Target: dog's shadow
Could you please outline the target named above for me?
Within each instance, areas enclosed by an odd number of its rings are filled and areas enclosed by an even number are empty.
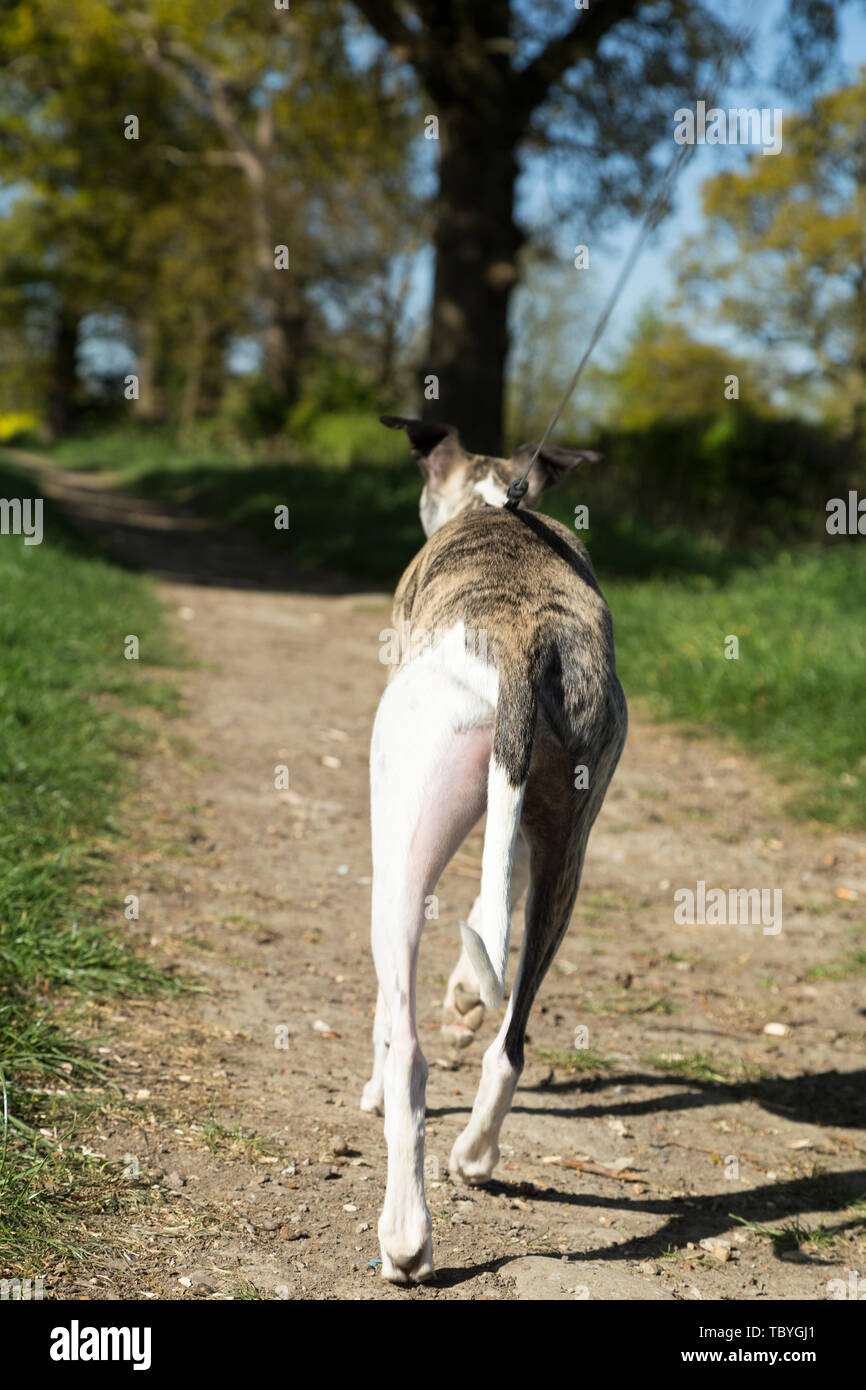
[[[738,1218],[753,1225],[780,1224],[780,1217],[794,1221],[807,1211],[841,1212],[866,1194],[866,1168],[829,1173],[697,1196],[601,1196],[591,1191],[573,1192],[550,1186],[533,1190],[529,1183],[495,1179],[479,1191],[494,1197],[527,1199],[554,1207],[615,1210],[625,1215],[641,1213],[668,1218],[651,1233],[626,1240],[557,1251],[557,1257],[574,1261],[577,1268],[584,1262],[658,1259],[669,1250],[729,1231]],[[734,1104],[749,1100],[791,1121],[841,1128],[866,1124],[866,1071],[845,1073],[831,1072],[730,1083],[705,1082],[639,1073],[603,1078],[583,1078],[522,1089],[524,1094],[567,1098],[576,1094],[595,1095],[615,1084],[659,1088],[681,1085],[684,1090],[614,1103],[514,1105],[514,1113],[585,1119],[680,1111],[707,1105]],[[496,1272],[529,1255],[551,1255],[549,1246],[530,1248],[459,1268],[447,1266],[437,1269],[437,1284],[444,1288],[457,1286],[486,1272]],[[866,1227],[866,1214],[856,1214],[834,1226],[834,1234]],[[468,1105],[428,1110],[429,1117],[468,1113]],[[818,1253],[800,1258],[817,1266],[839,1263]],[[773,1242],[776,1259],[785,1253],[784,1241]]]

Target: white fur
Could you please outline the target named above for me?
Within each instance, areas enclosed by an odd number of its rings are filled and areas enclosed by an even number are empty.
[[[374,1032],[375,1072],[364,1093],[363,1108],[377,1109],[384,1098],[388,1167],[386,1198],[379,1226],[383,1276],[395,1282],[421,1281],[432,1276],[431,1224],[424,1194],[423,1166],[426,1066],[415,1025],[415,971],[426,900],[434,891],[440,874],[484,809],[498,678],[495,670],[467,654],[462,623],[447,633],[437,647],[398,670],[384,692],[375,721],[371,753],[371,795],[373,862],[372,942],[381,995]]]
[[[487,818],[482,859],[480,931],[467,923],[460,923],[463,945],[477,974],[482,1000],[486,1006],[494,1006],[503,999],[508,958],[510,918],[510,887],[514,849],[525,785],[516,788],[510,784],[504,770],[491,758],[488,775]]]
[[[474,490],[488,504],[494,506],[503,506],[507,496],[507,490],[495,476],[492,470],[487,477],[475,483]]]

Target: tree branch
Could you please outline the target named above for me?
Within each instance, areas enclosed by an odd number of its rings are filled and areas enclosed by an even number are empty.
[[[590,8],[581,12],[569,32],[550,41],[542,51],[515,80],[515,103],[527,118],[546,97],[551,89],[580,58],[593,55],[604,37],[618,24],[636,14],[644,0],[592,0]]]
[[[355,6],[371,26],[388,44],[392,48],[405,50],[406,56],[414,62],[419,57],[416,37],[404,22],[392,0],[354,0]]]

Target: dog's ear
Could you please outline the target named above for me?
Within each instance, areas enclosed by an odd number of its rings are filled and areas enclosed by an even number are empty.
[[[594,451],[585,449],[574,449],[545,445],[540,451],[532,466],[527,478],[528,488],[524,501],[527,506],[534,506],[544,491],[558,482],[568,473],[584,464],[602,461],[602,455]],[[521,477],[538,446],[534,444],[523,444],[512,454],[511,461],[517,477]]]
[[[391,416],[382,416],[379,421],[390,429],[405,429],[410,441],[412,455],[416,460],[426,481],[435,484],[444,480],[463,453],[456,427],[430,420],[410,419]]]

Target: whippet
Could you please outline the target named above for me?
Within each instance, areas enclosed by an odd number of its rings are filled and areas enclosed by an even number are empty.
[[[483,1059],[482,1078],[469,1122],[455,1143],[448,1163],[453,1179],[472,1186],[489,1180],[499,1157],[498,1138],[523,1066],[525,1029],[533,1000],[569,924],[579,885],[587,839],[626,739],[627,707],[616,673],[611,619],[584,545],[566,526],[530,511],[546,488],[593,455],[585,451],[543,447],[528,476],[528,492],[515,510],[503,506],[513,475],[526,469],[535,446],[522,446],[509,461],[465,452],[454,428],[432,422],[383,416],[382,424],[406,430],[425,481],[419,510],[427,540],[395,590],[394,629],[412,634],[408,650],[392,669],[376,715],[371,746],[372,944],[379,987],[373,1035],[374,1067],[360,1106],[383,1114],[388,1156],[387,1191],[379,1227],[383,1277],[399,1284],[433,1277],[432,1228],[424,1190],[425,1089],[428,1071],[415,1026],[416,955],[427,908],[443,869],[486,809],[480,893],[461,931],[463,948],[446,994],[446,1025],[456,1042],[470,1040],[484,1010],[503,999],[512,908],[528,886],[522,951],[504,1021]]]

